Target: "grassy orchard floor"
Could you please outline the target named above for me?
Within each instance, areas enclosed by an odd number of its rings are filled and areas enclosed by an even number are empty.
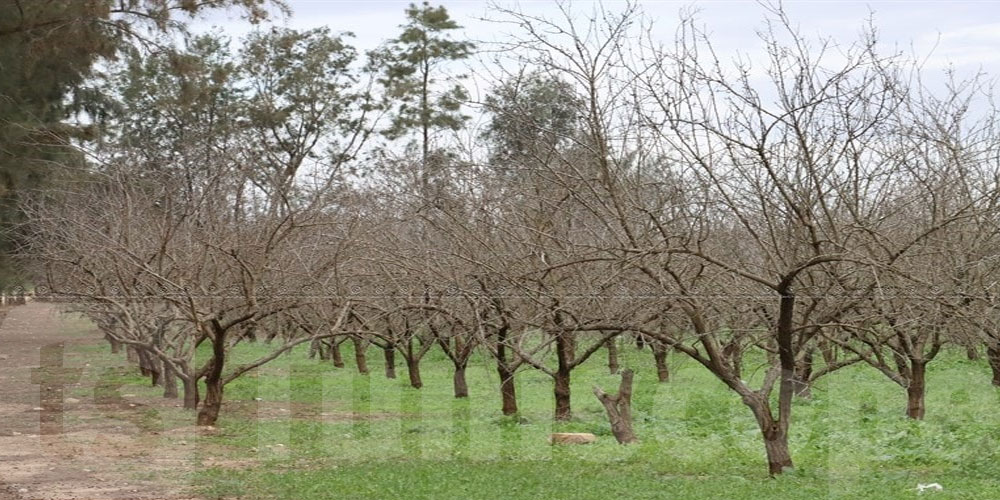
[[[850,367],[820,380],[811,400],[796,401],[790,446],[798,470],[773,480],[766,477],[763,446],[751,414],[730,391],[694,362],[677,355],[671,357],[672,382],[657,384],[650,352],[623,347],[621,364],[636,370],[633,407],[640,444],[623,448],[615,443],[600,405],[590,390],[595,382],[614,390],[618,377],[608,375],[602,353],[573,374],[573,422],[553,424],[551,379],[531,369],[517,375],[520,419],[502,418],[495,371],[485,359],[476,359],[467,370],[471,397],[463,401],[452,398],[450,362],[435,350],[422,362],[423,390],[408,388],[404,366],[397,367],[399,379],[384,379],[379,351],[369,351],[370,376],[357,375],[350,346],[343,344],[346,368],[307,358],[304,347],[227,386],[218,434],[192,437],[195,460],[207,466],[188,475],[194,490],[206,497],[315,499],[409,498],[572,498],[576,499],[639,498],[871,498],[876,499],[915,498],[917,483],[938,482],[945,488],[933,498],[1000,498],[1000,393],[990,385],[986,362],[968,362],[957,352],[948,352],[929,366],[926,422],[915,422],[904,419],[905,393],[874,370],[863,366]],[[125,384],[116,390],[153,398],[159,392],[126,369],[120,356],[111,356],[101,344],[86,348],[89,361],[105,370],[105,385]],[[150,408],[132,418],[150,431],[192,424],[195,415],[176,408]],[[587,431],[599,435],[598,444],[551,448],[545,439],[553,431]],[[265,346],[240,345],[230,362],[249,360],[265,351]]]

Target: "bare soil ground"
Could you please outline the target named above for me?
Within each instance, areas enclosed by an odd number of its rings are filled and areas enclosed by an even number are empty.
[[[0,500],[31,499],[177,499],[193,498],[186,488],[185,475],[203,461],[210,464],[210,450],[188,444],[187,437],[201,431],[191,427],[149,429],[142,421],[152,410],[173,408],[178,402],[173,400],[135,398],[129,394],[114,393],[113,397],[99,396],[93,388],[94,368],[78,353],[71,352],[73,346],[102,343],[98,335],[80,336],[78,324],[74,335],[67,317],[51,304],[35,302],[9,309],[0,329]],[[83,398],[81,393],[94,394]]]

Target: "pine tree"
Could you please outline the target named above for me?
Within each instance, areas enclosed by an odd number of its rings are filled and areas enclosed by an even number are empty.
[[[461,105],[469,97],[460,85],[454,84],[447,88],[437,89],[446,75],[442,67],[444,63],[462,60],[470,56],[475,45],[471,42],[452,40],[450,33],[462,27],[449,17],[444,6],[432,7],[425,1],[420,7],[412,3],[406,10],[407,23],[401,26],[403,32],[396,38],[391,40],[386,48],[375,56],[375,63],[384,64],[384,76],[382,83],[387,89],[386,95],[395,109],[391,126],[383,132],[388,138],[398,138],[415,132],[419,134],[421,161],[420,185],[426,191],[430,181],[429,165],[431,132],[439,129],[458,130],[468,118],[461,113]]]

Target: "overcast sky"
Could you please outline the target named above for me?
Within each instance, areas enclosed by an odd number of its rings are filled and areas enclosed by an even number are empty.
[[[805,34],[830,36],[843,41],[854,40],[869,14],[873,13],[883,41],[922,56],[930,56],[927,68],[943,68],[950,64],[963,71],[982,68],[992,75],[1000,75],[1000,1],[909,1],[787,1],[784,8]],[[404,10],[410,2],[390,0],[289,0],[293,15],[275,20],[279,24],[297,28],[328,26],[335,31],[352,31],[355,35],[354,43],[361,49],[368,49],[397,34],[399,25],[404,22]],[[655,25],[665,40],[671,38],[680,11],[693,6],[700,11],[699,18],[712,33],[714,42],[721,51],[752,50],[758,46],[755,30],[759,28],[765,15],[764,9],[754,1],[659,1],[640,1],[643,13],[657,21]],[[467,38],[488,41],[498,36],[504,28],[481,19],[490,16],[486,0],[432,2],[432,5],[445,5],[456,20],[464,26]],[[202,30],[217,26],[228,33],[237,36],[253,28],[231,15],[216,14],[197,22],[197,29]],[[500,0],[500,5],[515,6],[532,13],[556,15],[555,3],[547,0],[524,1],[517,3]],[[592,9],[593,1],[574,1],[571,8],[584,12]],[[603,3],[606,8],[619,9],[624,2],[608,0]]]

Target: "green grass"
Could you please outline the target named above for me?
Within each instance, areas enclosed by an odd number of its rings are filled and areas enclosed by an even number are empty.
[[[486,359],[475,359],[468,371],[470,398],[456,401],[452,396],[450,361],[433,351],[421,365],[425,388],[410,389],[402,363],[396,381],[383,378],[380,352],[369,351],[370,376],[355,373],[350,345],[343,345],[347,369],[307,358],[305,346],[228,385],[218,434],[197,438],[203,456],[239,461],[240,466],[208,467],[191,477],[192,485],[205,497],[314,499],[443,498],[729,498],[869,498],[876,499],[915,498],[917,483],[940,482],[945,491],[924,494],[931,498],[1000,498],[1000,392],[991,386],[985,362],[969,362],[951,351],[929,365],[926,421],[916,422],[904,419],[905,392],[871,368],[851,366],[818,382],[812,400],[796,400],[790,441],[797,470],[776,479],[767,479],[762,442],[749,410],[705,369],[680,356],[671,357],[672,381],[658,384],[650,352],[623,348],[621,364],[636,370],[633,406],[639,445],[623,447],[615,443],[600,405],[590,390],[594,383],[613,390],[618,378],[609,374],[598,356],[573,373],[573,421],[553,424],[552,380],[535,370],[518,373],[517,386],[521,415],[515,418],[502,418],[495,370]],[[545,440],[552,431],[592,432],[600,437],[596,445],[552,447]],[[195,415],[179,411],[139,418],[142,428],[191,424]],[[157,393],[134,375],[121,374],[119,392]],[[246,361],[265,352],[266,346],[245,344],[234,353],[231,363]],[[89,356],[96,365],[121,361],[94,350]]]

